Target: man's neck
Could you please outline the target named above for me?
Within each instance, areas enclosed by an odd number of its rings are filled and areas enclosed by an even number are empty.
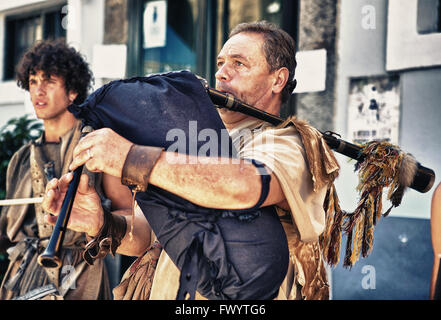
[[[242,118],[241,118],[236,121],[232,122],[228,122],[224,121],[225,128],[229,131],[239,126],[243,123],[250,120],[251,119],[256,119],[256,118],[251,116],[247,116]],[[261,108],[261,110],[274,115],[276,116],[280,116],[280,112],[281,106],[280,104],[275,104],[271,106],[270,107],[263,110]]]
[[[260,109],[266,112],[276,116],[280,116],[281,108],[282,107],[281,98],[279,97],[275,99],[273,99],[263,107],[261,108],[258,107],[260,106],[256,106]]]
[[[46,142],[59,142],[61,136],[62,136],[73,128],[76,123],[76,119],[72,116],[73,117],[66,117],[63,119],[45,120],[43,121],[44,125],[44,133]]]
[[[229,131],[237,127],[242,123],[250,119],[250,117],[245,117],[247,118],[243,118],[235,122],[227,122],[229,123],[224,122],[225,128]]]

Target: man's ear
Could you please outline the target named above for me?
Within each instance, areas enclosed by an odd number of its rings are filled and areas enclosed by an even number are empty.
[[[74,103],[73,102],[77,97],[78,95],[79,94],[73,91],[70,91],[68,95],[68,100],[69,98],[70,103]]]
[[[274,72],[273,93],[280,94],[288,81],[289,77],[289,71],[285,66],[274,71]]]

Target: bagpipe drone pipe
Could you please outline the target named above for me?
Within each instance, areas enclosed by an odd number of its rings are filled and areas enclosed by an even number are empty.
[[[164,249],[181,272],[178,299],[184,299],[188,293],[192,299],[196,290],[208,299],[271,299],[275,297],[287,271],[289,255],[285,232],[273,207],[244,210],[221,210],[201,207],[162,189],[149,184],[146,192],[138,192],[135,197],[137,202]],[[237,157],[236,152],[214,105],[226,107],[278,125],[283,120],[242,103],[230,95],[218,92],[203,85],[200,78],[187,71],[181,71],[113,81],[93,92],[82,105],[69,105],[69,110],[87,126],[97,129],[108,127],[135,144],[159,147],[192,155],[200,155],[216,157]],[[418,164],[411,188],[425,192],[432,186],[434,177],[433,171]],[[323,134],[331,148],[339,152],[347,150],[362,158],[364,153],[361,147],[344,142],[330,134]],[[218,146],[229,146],[211,154],[212,150],[206,148],[206,140],[197,138],[206,134],[207,130],[214,130]],[[50,242],[58,243],[55,255],[60,245],[59,235],[52,234]],[[61,211],[58,219],[67,223],[66,219]],[[176,137],[182,138],[178,144]]]

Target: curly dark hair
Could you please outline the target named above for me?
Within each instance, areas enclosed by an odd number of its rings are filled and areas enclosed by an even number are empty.
[[[47,78],[53,75],[63,78],[65,85],[66,93],[72,91],[77,93],[77,96],[73,103],[78,104],[82,103],[88,95],[93,78],[93,76],[88,64],[79,52],[65,44],[64,38],[55,40],[48,40],[38,42],[25,53],[18,64],[16,70],[18,86],[29,91],[29,75],[35,75],[38,71],[42,71]]]
[[[293,38],[286,32],[274,24],[263,20],[255,22],[245,23],[238,24],[229,34],[230,38],[236,34],[244,32],[262,34],[264,38],[263,50],[271,72],[285,66],[289,71],[289,79],[282,92],[282,102],[286,102],[296,86],[295,73],[295,69],[297,65],[295,54],[296,54],[296,47]]]

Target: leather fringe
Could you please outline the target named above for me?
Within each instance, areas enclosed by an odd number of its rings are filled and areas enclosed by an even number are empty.
[[[332,151],[329,147],[319,131],[310,125],[305,121],[297,119],[295,116],[291,116],[277,127],[285,127],[289,125],[293,125],[299,133],[306,152],[307,161],[311,175],[312,175],[313,185],[314,192],[324,186],[330,186],[338,176],[340,167]]]

